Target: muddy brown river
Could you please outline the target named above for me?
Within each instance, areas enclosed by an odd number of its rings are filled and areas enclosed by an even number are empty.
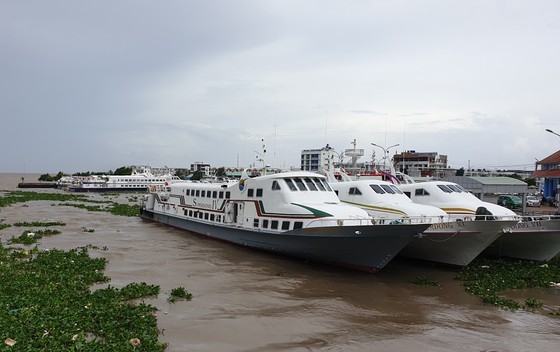
[[[101,247],[108,246],[106,251],[91,250],[92,255],[109,259],[105,274],[111,278],[111,285],[120,288],[131,282],[144,282],[161,286],[157,299],[144,300],[158,308],[158,326],[161,332],[160,340],[169,344],[167,351],[471,351],[560,351],[560,318],[547,314],[546,308],[539,312],[510,311],[483,304],[478,298],[465,292],[460,281],[454,280],[456,271],[419,262],[393,260],[379,273],[374,275],[331,267],[261,252],[213,240],[135,217],[125,217],[62,206],[50,206],[54,202],[36,201],[0,209],[0,218],[6,222],[56,220],[66,223],[60,235],[42,238],[40,248],[70,249],[90,244]],[[538,298],[547,308],[560,308],[560,288],[508,293],[513,296]],[[194,295],[192,301],[167,302],[169,291],[182,286]],[[22,174],[0,174],[0,190],[15,190]],[[420,286],[409,283],[418,276],[424,276],[438,281],[441,287]],[[0,231],[2,242],[22,232],[21,228],[11,227]],[[127,202],[131,194],[121,194],[112,200]],[[25,182],[35,182],[38,175],[25,174]],[[64,192],[50,189],[31,190],[41,192]],[[109,199],[99,194],[89,194],[96,199]],[[95,232],[84,232],[84,227]]]

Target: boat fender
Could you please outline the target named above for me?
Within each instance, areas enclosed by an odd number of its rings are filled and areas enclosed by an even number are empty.
[[[376,224],[376,220],[375,219],[371,219],[371,222],[374,226]]]

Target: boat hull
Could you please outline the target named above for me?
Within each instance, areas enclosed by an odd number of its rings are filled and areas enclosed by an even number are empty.
[[[560,253],[560,219],[549,219],[530,221],[524,221],[513,226],[502,236],[491,244],[484,252],[484,254],[495,256],[499,256],[540,261],[548,261]]]
[[[143,218],[236,244],[256,249],[343,267],[374,273],[386,266],[398,253],[403,248],[429,226],[427,225],[370,225],[326,227],[311,227],[283,232],[270,232],[249,230],[233,225],[218,226],[200,221],[186,219],[176,215],[143,209],[142,214]]]
[[[406,257],[430,261],[453,266],[466,266],[503,234],[503,229],[516,223],[516,221],[509,221],[490,220],[486,221],[460,221],[434,224],[423,233],[423,238],[418,240],[414,240],[403,249],[399,255]]]

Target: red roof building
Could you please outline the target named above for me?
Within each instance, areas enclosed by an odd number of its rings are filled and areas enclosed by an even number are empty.
[[[557,194],[558,190],[558,186],[560,177],[560,150],[537,162],[536,163],[536,170],[532,173],[531,177],[540,178],[545,178],[544,189],[544,197],[553,197]]]

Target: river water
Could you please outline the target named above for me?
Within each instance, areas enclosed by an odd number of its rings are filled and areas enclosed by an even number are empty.
[[[108,246],[106,251],[91,251],[92,255],[106,257],[109,261],[105,272],[111,279],[111,285],[118,288],[132,282],[160,285],[161,291],[156,299],[144,300],[158,308],[158,327],[162,331],[160,340],[169,344],[167,351],[471,351],[557,351],[560,347],[560,318],[547,314],[546,309],[540,312],[510,311],[483,304],[478,298],[465,292],[460,281],[454,280],[456,271],[423,263],[394,260],[379,273],[374,275],[340,269],[256,251],[205,238],[191,233],[135,218],[117,216],[70,207],[51,206],[51,202],[40,201],[0,208],[0,218],[9,223],[20,221],[60,220],[68,225],[61,227],[62,234],[42,239],[41,248],[69,249],[90,244],[101,247]],[[549,308],[560,309],[560,289],[551,288],[511,294],[539,299]],[[26,182],[34,182],[39,175],[0,174],[0,190],[15,190],[23,175]],[[169,291],[182,286],[194,295],[192,301],[167,302]],[[414,285],[409,282],[420,275],[439,281],[440,287]],[[0,231],[2,241],[21,234],[22,228],[12,227]],[[134,196],[122,194],[112,200],[126,202]],[[64,192],[46,188],[37,192]],[[95,199],[108,199],[100,195],[92,194]],[[83,232],[84,227],[95,232]]]

